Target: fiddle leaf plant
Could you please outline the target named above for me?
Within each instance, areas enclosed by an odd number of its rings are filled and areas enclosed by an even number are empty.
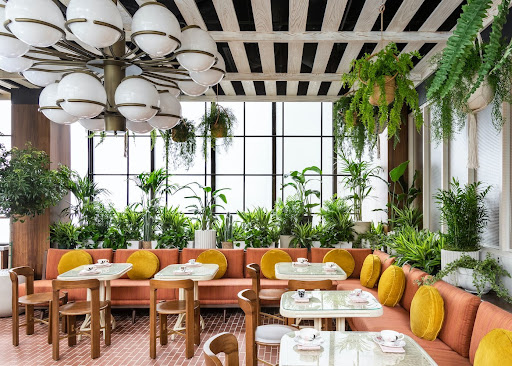
[[[351,64],[351,71],[342,76],[342,87],[356,88],[345,117],[346,123],[350,126],[355,126],[355,117],[362,123],[368,131],[382,131],[387,124],[389,138],[395,137],[396,142],[402,123],[402,109],[405,103],[411,109],[418,129],[423,125],[423,118],[419,106],[419,97],[413,83],[409,78],[409,73],[413,66],[412,57],[421,58],[420,54],[416,51],[408,53],[400,53],[395,43],[391,43],[374,55],[365,54],[362,58],[353,60]],[[374,111],[375,104],[379,108],[376,115]],[[386,93],[394,93],[389,95]]]

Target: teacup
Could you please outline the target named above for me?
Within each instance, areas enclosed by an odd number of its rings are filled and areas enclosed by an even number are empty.
[[[354,289],[353,291],[353,295],[356,296],[361,296],[362,294],[362,289]]]
[[[185,272],[187,271],[187,267],[183,265],[180,266],[180,271]]]
[[[319,331],[313,328],[304,328],[299,331],[299,337],[303,339],[304,341],[308,341],[308,342],[312,341],[320,335]]]
[[[192,264],[192,265],[196,263],[196,260],[195,259],[191,259],[187,262],[190,264]]]
[[[97,263],[101,265],[108,264],[109,262],[109,260],[107,259],[99,259]]]
[[[86,271],[94,271],[96,269],[94,265],[87,265],[85,268]]]
[[[382,330],[380,333],[383,340],[388,343],[393,343],[397,341],[402,340],[404,339],[404,335],[401,333],[391,330]]]
[[[298,297],[301,298],[305,298],[306,293],[305,289],[298,289],[297,292]]]
[[[336,264],[335,262],[326,262],[325,265],[327,268],[335,268]]]
[[[297,263],[304,264],[308,263],[308,259],[306,258],[297,258]]]

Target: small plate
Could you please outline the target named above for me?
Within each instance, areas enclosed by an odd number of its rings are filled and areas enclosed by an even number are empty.
[[[202,265],[202,263],[198,262],[192,263],[188,263],[188,261],[185,265],[185,266],[190,267],[201,267]]]
[[[317,346],[324,342],[324,339],[320,336],[316,337],[313,341],[307,341],[297,335],[294,339],[294,341],[298,344],[306,346]]]
[[[311,293],[306,293],[304,298],[299,297],[297,293],[295,293],[291,295],[292,298],[296,300],[311,299],[313,297]]]
[[[307,262],[305,263],[293,262],[293,266],[298,267],[306,267],[311,265],[311,263]]]
[[[109,263],[95,263],[94,266],[97,267],[109,267],[113,264]]]
[[[97,275],[101,274],[101,271],[99,270],[89,271],[83,270],[79,272],[80,275],[85,276]]]
[[[374,342],[382,346],[393,348],[403,348],[406,344],[407,343],[403,340],[399,340],[394,342],[388,342],[384,341],[380,335],[377,335],[373,337]]]
[[[330,267],[324,266],[322,267],[324,271],[334,272],[338,269],[335,267]]]
[[[351,303],[365,304],[369,302],[369,301],[366,297],[358,296],[349,296],[349,301],[353,302]]]
[[[175,275],[189,275],[193,273],[192,271],[186,271],[176,270],[172,273]]]

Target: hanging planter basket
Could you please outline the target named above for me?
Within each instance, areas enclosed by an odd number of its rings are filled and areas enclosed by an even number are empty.
[[[187,131],[179,128],[173,128],[171,133],[171,137],[174,142],[178,142],[182,143],[187,141]]]
[[[491,103],[494,98],[494,92],[492,88],[489,83],[487,78],[486,78],[475,91],[468,99],[467,104],[470,110],[474,113],[478,112],[484,109]],[[476,75],[474,79],[476,80]]]
[[[395,97],[396,83],[395,81],[396,73],[395,76],[384,76],[385,80],[384,93],[385,91],[386,103],[389,105],[394,101]],[[373,94],[369,98],[369,103],[374,106],[379,106],[379,101],[381,97],[381,88],[376,82],[373,87]]]
[[[216,122],[216,123],[211,126],[211,136],[215,138],[223,138],[227,137],[227,127],[225,124]]]

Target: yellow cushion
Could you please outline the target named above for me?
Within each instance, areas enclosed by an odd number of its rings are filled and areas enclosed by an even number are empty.
[[[360,275],[360,281],[362,286],[369,288],[373,288],[375,285],[379,277],[381,268],[381,262],[379,256],[370,254],[364,260]]]
[[[197,257],[197,262],[208,264],[215,264],[219,265],[219,269],[214,279],[219,279],[223,277],[227,270],[228,263],[226,258],[224,254],[218,250],[211,249],[203,252]]]
[[[442,327],[444,319],[444,301],[437,288],[430,286],[423,285],[417,291],[412,300],[410,310],[410,321],[411,331],[417,336],[427,340],[434,341],[436,338]]]
[[[344,271],[348,278],[353,273],[355,266],[355,262],[353,257],[347,250],[341,249],[332,249],[325,255],[323,259],[323,263],[333,262],[339,265]]]
[[[73,250],[64,254],[60,259],[58,265],[58,271],[59,275],[75,268],[82,265],[88,265],[93,264],[93,260],[90,254],[83,250]]]
[[[158,257],[153,253],[147,250],[138,250],[129,256],[125,262],[130,263],[134,266],[127,274],[130,279],[134,280],[138,280],[149,279],[153,277],[155,273],[159,270],[159,265],[160,265]]]
[[[405,287],[405,276],[404,272],[402,268],[395,265],[390,265],[383,273],[379,281],[378,288],[378,298],[380,303],[387,306],[394,307],[399,302],[402,297]]]
[[[493,330],[483,337],[479,344],[475,355],[474,366],[497,366],[512,365],[512,332],[507,330],[498,328]]]
[[[282,262],[292,262],[292,259],[289,254],[282,250],[278,249],[271,249],[264,254],[261,259],[261,270],[264,276],[269,279],[276,279],[275,272],[275,264]]]

